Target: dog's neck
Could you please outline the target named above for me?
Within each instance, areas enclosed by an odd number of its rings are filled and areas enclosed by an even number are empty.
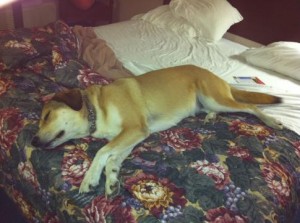
[[[92,135],[96,130],[96,113],[95,108],[88,98],[87,95],[83,94],[82,97],[87,109],[88,113],[89,130],[89,134]]]

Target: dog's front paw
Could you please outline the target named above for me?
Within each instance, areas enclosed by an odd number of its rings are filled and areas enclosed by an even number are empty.
[[[90,185],[88,181],[87,180],[83,180],[81,184],[79,189],[79,193],[86,193],[90,191]]]
[[[98,176],[96,172],[96,176],[91,169],[89,170],[88,170],[82,182],[81,183],[79,190],[79,193],[86,193],[90,191],[90,187],[97,186],[99,182],[99,174]]]
[[[119,194],[120,188],[120,183],[118,179],[114,176],[110,176],[106,178],[105,188],[105,192],[106,196],[111,196],[113,194]]]

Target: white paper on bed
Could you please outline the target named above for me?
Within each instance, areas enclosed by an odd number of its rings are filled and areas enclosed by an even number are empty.
[[[198,40],[194,38],[187,38],[186,35],[181,36],[170,30],[165,30],[147,22],[140,20],[131,20],[123,22],[99,27],[95,27],[94,29],[99,38],[105,39],[110,47],[114,50],[118,59],[122,62],[124,66],[136,75],[139,75],[149,71],[174,66],[185,64],[193,64],[208,69],[228,82],[246,90],[259,91],[275,94],[284,98],[284,103],[280,105],[264,106],[263,109],[284,123],[286,127],[295,131],[300,135],[300,106],[299,102],[300,86],[300,82],[274,72],[255,67],[233,58],[231,56],[239,54],[247,49],[247,47],[223,38],[216,44],[209,44]],[[258,76],[267,86],[256,86],[237,85],[234,76]]]

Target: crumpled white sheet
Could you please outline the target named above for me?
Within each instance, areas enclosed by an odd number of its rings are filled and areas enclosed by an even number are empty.
[[[109,46],[113,49],[117,56],[124,66],[136,75],[139,75],[149,71],[178,65],[189,64],[193,64],[207,69],[216,73],[223,73],[231,69],[234,63],[229,60],[227,56],[223,54],[217,45],[207,43],[194,38],[186,38],[186,36],[181,36],[173,31],[160,28],[148,22],[141,20],[130,20],[128,21],[112,24],[105,26],[95,27],[94,30],[97,36],[106,40]]]

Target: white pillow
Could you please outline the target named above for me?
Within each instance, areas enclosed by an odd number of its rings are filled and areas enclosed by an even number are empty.
[[[169,29],[175,32],[180,35],[184,34],[190,37],[196,37],[197,32],[194,28],[188,21],[183,18],[179,17],[175,17],[173,13],[171,11],[169,5],[163,5],[151,10],[144,14],[140,14],[133,17],[132,19],[134,20],[141,19],[149,22],[157,26],[165,29]]]
[[[247,50],[240,54],[248,62],[256,66],[275,71],[284,75],[286,75],[295,79],[300,80],[300,43],[294,42],[275,42],[264,47],[251,49]]]
[[[180,17],[185,19],[192,24],[197,31],[199,36],[210,42],[216,42],[221,39],[228,29],[234,24],[240,22],[243,18],[237,9],[225,0],[173,0],[169,3],[171,10],[175,16]]]

